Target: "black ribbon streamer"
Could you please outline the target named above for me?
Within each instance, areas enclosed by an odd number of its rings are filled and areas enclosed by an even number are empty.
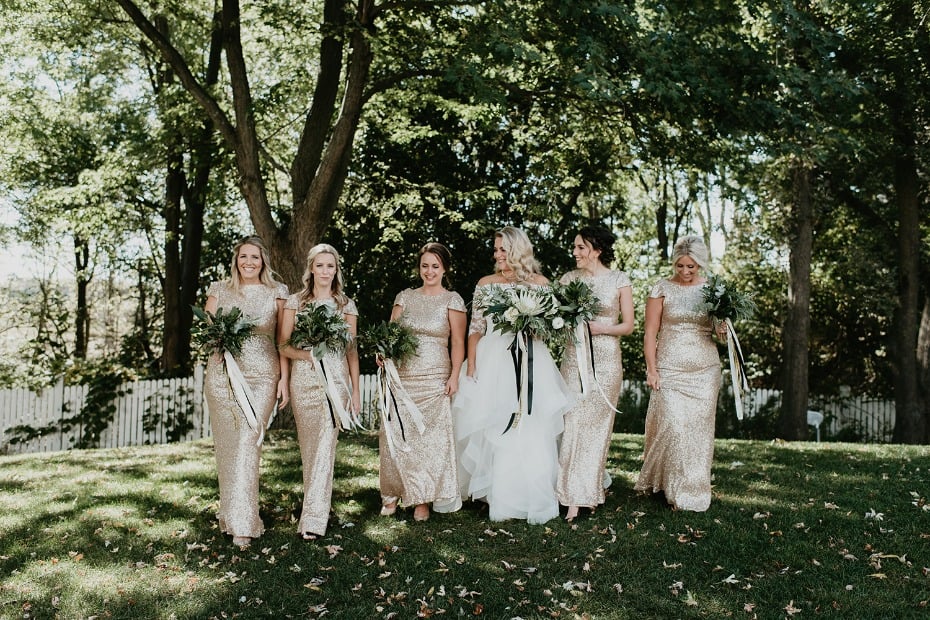
[[[404,426],[397,401],[393,391],[388,386],[388,382],[386,372],[382,377],[382,389],[389,394],[393,407],[393,411],[397,412],[397,418],[400,429],[402,440],[406,441]],[[392,407],[388,406],[387,418],[390,422],[391,416]]]
[[[586,327],[590,359],[592,372],[592,376],[595,381],[597,380],[596,374],[595,359],[593,347],[593,337],[590,326],[590,323],[586,323]]]
[[[511,354],[514,367],[517,398],[519,404],[522,391],[522,374],[523,350],[520,346],[521,338],[526,345],[527,355],[528,380],[527,385],[527,415],[531,415],[532,411],[533,397],[533,347],[532,338],[528,338],[522,329],[514,334],[514,338],[508,348]],[[516,420],[517,412],[512,412],[510,419],[502,435],[510,430]]]

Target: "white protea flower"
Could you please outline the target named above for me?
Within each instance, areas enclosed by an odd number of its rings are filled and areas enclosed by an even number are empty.
[[[514,306],[520,314],[529,315],[538,315],[545,309],[539,297],[532,290],[525,290],[518,293],[514,302]]]

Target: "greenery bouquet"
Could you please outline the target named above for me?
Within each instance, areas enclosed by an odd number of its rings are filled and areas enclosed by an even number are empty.
[[[382,321],[366,329],[359,337],[360,346],[371,352],[383,360],[392,360],[397,364],[401,364],[416,354],[420,341],[410,328],[400,321]]]
[[[258,431],[257,444],[263,442],[264,428],[259,422],[255,406],[255,398],[235,358],[241,354],[244,341],[254,334],[255,320],[248,317],[237,307],[233,307],[226,311],[219,307],[214,314],[192,306],[193,313],[201,321],[190,328],[193,340],[201,350],[221,357],[229,381],[229,385],[246,421],[251,429]]]
[[[191,329],[192,340],[199,349],[205,353],[221,355],[226,352],[234,356],[241,355],[242,347],[245,340],[254,334],[255,321],[242,313],[238,307],[233,307],[225,311],[221,308],[217,308],[215,314],[196,307],[192,307],[192,312],[199,320]]]
[[[756,306],[751,296],[742,292],[732,283],[717,275],[709,275],[706,282],[703,286],[703,304],[706,311],[715,323],[749,318],[755,313]]]
[[[717,325],[726,324],[725,342],[728,354],[731,380],[734,395],[737,418],[742,420],[743,414],[742,396],[749,389],[745,359],[732,324],[733,320],[750,318],[754,314],[756,307],[750,295],[741,292],[730,282],[717,275],[709,275],[702,289],[704,307],[714,325],[714,337],[717,338]]]
[[[573,329],[582,323],[593,319],[600,310],[601,304],[590,285],[582,280],[576,279],[564,284],[556,283],[552,285],[553,292],[559,304],[559,314],[563,319],[568,329]]]
[[[349,326],[340,312],[330,304],[322,303],[308,305],[296,313],[294,330],[286,343],[300,349],[311,350],[316,358],[320,359],[328,352],[343,352],[352,341],[352,337],[349,331]]]
[[[426,429],[422,413],[404,388],[396,366],[402,363],[416,354],[419,344],[418,338],[408,326],[399,321],[383,321],[365,330],[359,339],[361,346],[374,353],[381,362],[378,369],[378,408],[388,448],[393,457],[398,450],[406,452],[410,450],[406,443],[406,430],[403,418],[405,414],[421,434]]]

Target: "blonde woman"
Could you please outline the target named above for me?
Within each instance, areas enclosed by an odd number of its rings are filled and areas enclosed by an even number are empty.
[[[288,291],[285,285],[273,279],[268,250],[260,238],[252,236],[242,240],[234,247],[229,280],[211,283],[205,307],[206,311],[214,315],[218,309],[228,310],[236,306],[255,323],[255,333],[244,342],[237,363],[254,398],[253,404],[258,423],[264,428],[272,416],[277,399],[282,407],[288,400],[288,361],[280,356],[274,344]],[[245,547],[265,531],[259,515],[259,471],[261,454],[260,429],[248,426],[233,392],[221,357],[211,356],[207,364],[204,389],[208,407],[216,457],[220,499],[217,515],[221,531],[232,536],[234,545]]]
[[[647,411],[643,465],[634,489],[649,492],[663,492],[668,503],[676,510],[707,511],[711,501],[711,467],[713,455],[716,405],[721,381],[721,366],[710,318],[702,308],[702,287],[706,280],[701,273],[708,263],[708,250],[700,236],[687,236],[678,240],[673,249],[672,261],[674,276],[658,281],[652,288],[646,305],[644,347],[648,387],[652,390]]]
[[[290,390],[302,460],[304,496],[298,531],[304,539],[311,540],[326,533],[330,513],[335,455],[339,431],[339,417],[333,414],[331,403],[317,367],[320,363],[331,378],[337,394],[332,395],[354,415],[360,411],[359,361],[354,339],[357,331],[358,311],[355,302],[344,294],[339,254],[332,245],[318,244],[309,250],[302,290],[288,298],[284,310],[279,345],[282,354],[291,359]],[[311,351],[296,348],[287,343],[294,330],[297,313],[306,307],[325,303],[343,314],[353,340],[343,353],[327,353],[321,360],[314,360]]]
[[[515,333],[496,330],[492,316],[486,316],[485,300],[491,287],[518,288],[541,288],[549,284],[533,254],[533,246],[521,229],[506,227],[496,233],[494,240],[495,272],[479,280],[475,291],[468,340],[467,366],[453,408],[459,467],[459,484],[461,497],[488,502],[491,520],[524,519],[531,523],[543,523],[559,515],[555,487],[558,464],[557,441],[563,427],[562,416],[571,403],[569,392],[544,342],[532,337],[526,345],[526,359],[532,354],[532,370],[526,370],[527,383],[522,383],[521,370],[515,362],[523,354],[514,349]],[[521,393],[526,393],[526,401],[521,400]]]

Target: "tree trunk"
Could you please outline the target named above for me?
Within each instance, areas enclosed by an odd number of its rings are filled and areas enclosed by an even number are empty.
[[[204,226],[203,219],[208,191],[209,177],[215,160],[216,146],[213,141],[214,126],[207,117],[200,133],[194,137],[194,145],[188,144],[186,136],[175,132],[171,139],[173,143],[168,145],[169,159],[167,167],[165,201],[165,273],[163,288],[165,303],[161,370],[168,375],[182,375],[190,372],[190,330],[193,318],[191,307],[195,302],[199,284],[200,257]],[[208,87],[216,84],[219,73],[222,45],[221,24],[217,14],[214,21],[207,67],[204,82]],[[160,74],[160,86],[174,82],[174,73],[169,63],[165,63]],[[167,20],[156,16],[156,25],[161,35],[170,40]],[[182,152],[190,150],[193,169],[190,175],[184,173]]]
[[[792,170],[793,197],[788,223],[788,236],[790,245],[789,274],[786,321],[782,328],[782,336],[784,356],[782,408],[778,423],[778,435],[787,440],[802,440],[808,437],[807,417],[809,390],[809,370],[808,355],[810,324],[810,297],[811,293],[810,270],[812,254],[813,224],[813,210],[811,192],[811,170],[799,160]]]
[[[891,96],[891,114],[894,125],[894,176],[895,196],[898,212],[898,301],[893,318],[892,357],[895,370],[895,426],[892,438],[894,442],[916,444],[927,442],[928,422],[920,399],[917,349],[918,341],[918,309],[920,289],[920,223],[918,187],[919,183],[915,152],[915,135],[912,122],[914,115],[909,96],[899,90]]]
[[[75,328],[75,334],[74,357],[78,359],[86,359],[88,350],[90,318],[88,304],[88,289],[91,278],[89,272],[89,248],[86,240],[76,235],[73,238],[74,248],[76,291]]]

